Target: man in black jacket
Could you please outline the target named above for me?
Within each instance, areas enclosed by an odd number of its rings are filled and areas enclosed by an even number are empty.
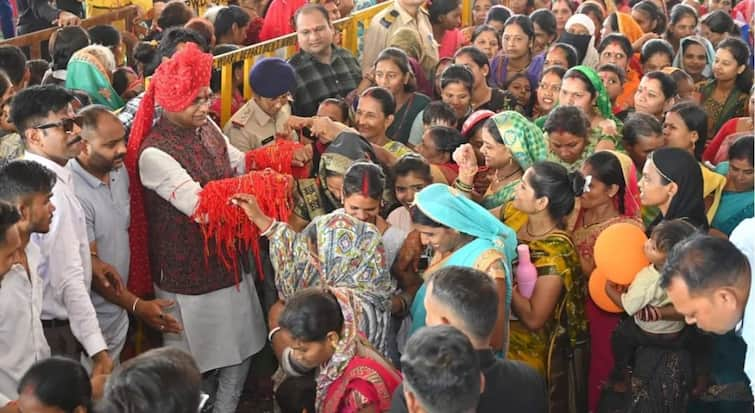
[[[60,26],[78,25],[80,22],[80,17],[67,11],[61,10],[50,4],[49,0],[18,0],[19,18],[17,30],[18,34],[21,35],[44,29],[55,25]]]
[[[445,324],[453,326],[461,331],[468,337],[478,354],[481,369],[485,379],[484,389],[480,397],[477,412],[500,412],[503,408],[506,412],[517,413],[545,413],[547,409],[546,379],[526,364],[517,361],[497,359],[490,346],[490,339],[496,322],[498,303],[497,290],[493,280],[487,275],[477,270],[465,267],[449,266],[436,271],[429,281],[425,301],[427,313],[426,324],[430,326]],[[407,411],[403,388],[399,387],[394,394],[391,413],[402,413]]]

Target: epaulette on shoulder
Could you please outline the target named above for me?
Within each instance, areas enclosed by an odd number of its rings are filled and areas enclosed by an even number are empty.
[[[386,28],[390,28],[392,25],[396,20],[400,13],[396,10],[394,9],[389,12],[380,20],[380,24]]]

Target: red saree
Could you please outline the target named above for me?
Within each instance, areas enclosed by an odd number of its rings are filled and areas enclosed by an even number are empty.
[[[400,374],[391,368],[387,368],[385,364],[368,357],[356,355],[348,364],[342,375],[329,386],[323,405],[322,413],[352,413],[370,405],[380,412],[389,411],[393,393],[402,380]]]

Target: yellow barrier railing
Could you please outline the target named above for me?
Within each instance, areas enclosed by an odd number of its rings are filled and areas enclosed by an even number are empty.
[[[232,88],[232,67],[234,63],[244,61],[244,73],[248,74],[254,63],[260,57],[277,55],[283,58],[288,59],[296,53],[297,35],[294,33],[283,36],[214,57],[214,67],[221,70],[221,126],[222,128],[231,116]],[[334,22],[334,26],[341,32],[342,46],[358,57],[358,46],[359,42],[358,31],[360,24],[366,29],[375,15],[393,3],[391,0],[387,0],[382,3],[360,11]],[[462,9],[463,21],[467,24],[471,23],[472,0],[462,0]],[[243,95],[245,99],[251,98],[252,94],[251,88],[248,80],[248,76],[244,76]]]

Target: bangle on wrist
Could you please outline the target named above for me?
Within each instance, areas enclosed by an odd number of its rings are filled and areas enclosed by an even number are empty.
[[[134,301],[132,307],[132,314],[135,314],[136,307],[141,298],[137,297]]]

